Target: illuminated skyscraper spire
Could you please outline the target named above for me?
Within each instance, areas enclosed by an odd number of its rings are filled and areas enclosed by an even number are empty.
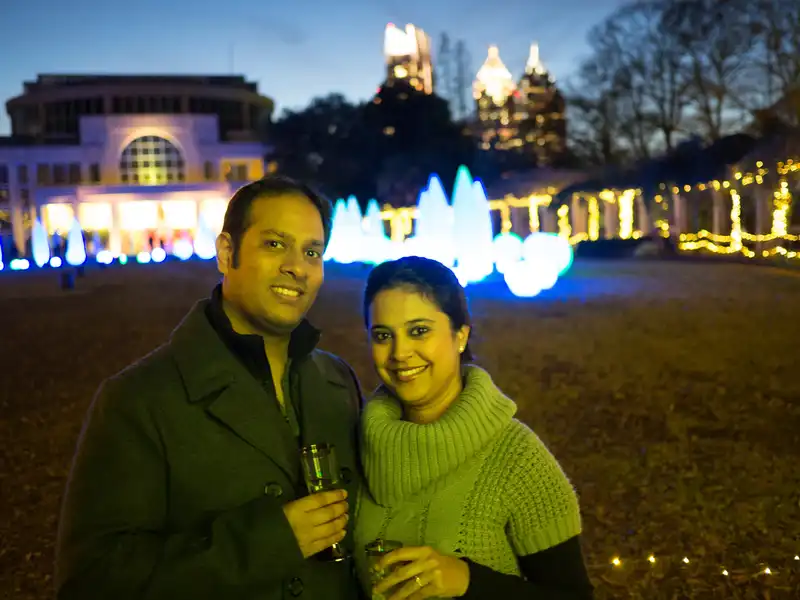
[[[529,74],[533,73],[540,74],[546,74],[546,69],[541,61],[538,43],[535,42],[531,44],[530,51],[525,70]]]
[[[473,85],[473,94],[476,99],[485,94],[491,98],[498,105],[503,103],[516,89],[513,77],[500,58],[498,46],[492,45],[488,51],[488,56],[476,75],[476,79]]]

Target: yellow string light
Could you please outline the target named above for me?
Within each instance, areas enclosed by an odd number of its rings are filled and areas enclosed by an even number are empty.
[[[633,236],[634,212],[633,208],[636,195],[636,190],[627,190],[618,198],[619,216],[619,237],[622,239],[629,239]]]
[[[800,555],[794,555],[792,559],[783,564],[782,568],[775,570],[775,566],[761,565],[755,568],[745,566],[739,569],[730,570],[730,565],[726,566],[715,565],[711,571],[730,578],[732,571],[738,575],[753,576],[764,575],[774,577],[790,574],[800,574]],[[661,557],[657,559],[655,554],[650,553],[645,560],[633,558],[623,560],[619,555],[612,556],[609,562],[613,569],[622,569],[626,564],[629,570],[645,562],[653,567],[658,563],[670,563],[670,557]],[[707,569],[710,565],[701,561],[695,561],[687,556],[684,556],[677,561],[685,565],[692,565],[696,568]],[[605,568],[601,565],[589,565],[590,570],[596,570]]]
[[[558,235],[568,240],[570,239],[572,232],[569,215],[569,206],[565,204],[559,207],[557,211],[558,219]]]
[[[600,215],[598,201],[595,196],[591,196],[588,200],[588,235],[590,240],[595,241],[599,239],[600,223]]]

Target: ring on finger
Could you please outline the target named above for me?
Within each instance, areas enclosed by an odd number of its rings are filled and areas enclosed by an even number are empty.
[[[418,574],[414,579],[417,584],[420,588],[424,588],[426,586],[425,585]]]

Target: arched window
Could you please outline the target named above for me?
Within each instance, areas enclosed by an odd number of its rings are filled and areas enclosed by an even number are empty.
[[[176,146],[166,139],[156,136],[144,136],[134,140],[123,150],[120,161],[121,182],[145,185],[161,185],[173,182],[185,181],[184,162],[179,150]]]

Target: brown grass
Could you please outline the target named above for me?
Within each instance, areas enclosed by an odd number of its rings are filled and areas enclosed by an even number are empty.
[[[800,357],[800,278],[797,273],[740,265],[664,263],[580,263],[547,297],[526,301],[502,297],[488,288],[470,292],[478,337],[477,352],[500,386],[520,404],[520,415],[549,444],[580,492],[584,515],[584,546],[599,598],[800,598],[800,591],[800,509]],[[162,342],[195,300],[207,294],[217,277],[212,266],[195,263],[89,271],[76,292],[60,293],[54,275],[0,273],[0,572],[0,596],[24,600],[52,598],[52,561],[59,503],[81,421],[99,382]],[[354,269],[330,277],[312,318],[325,330],[322,346],[340,354],[355,366],[367,389],[375,383],[366,355],[359,311],[363,274]],[[609,565],[613,555],[624,561],[620,569]],[[774,575],[757,574],[769,565]]]

